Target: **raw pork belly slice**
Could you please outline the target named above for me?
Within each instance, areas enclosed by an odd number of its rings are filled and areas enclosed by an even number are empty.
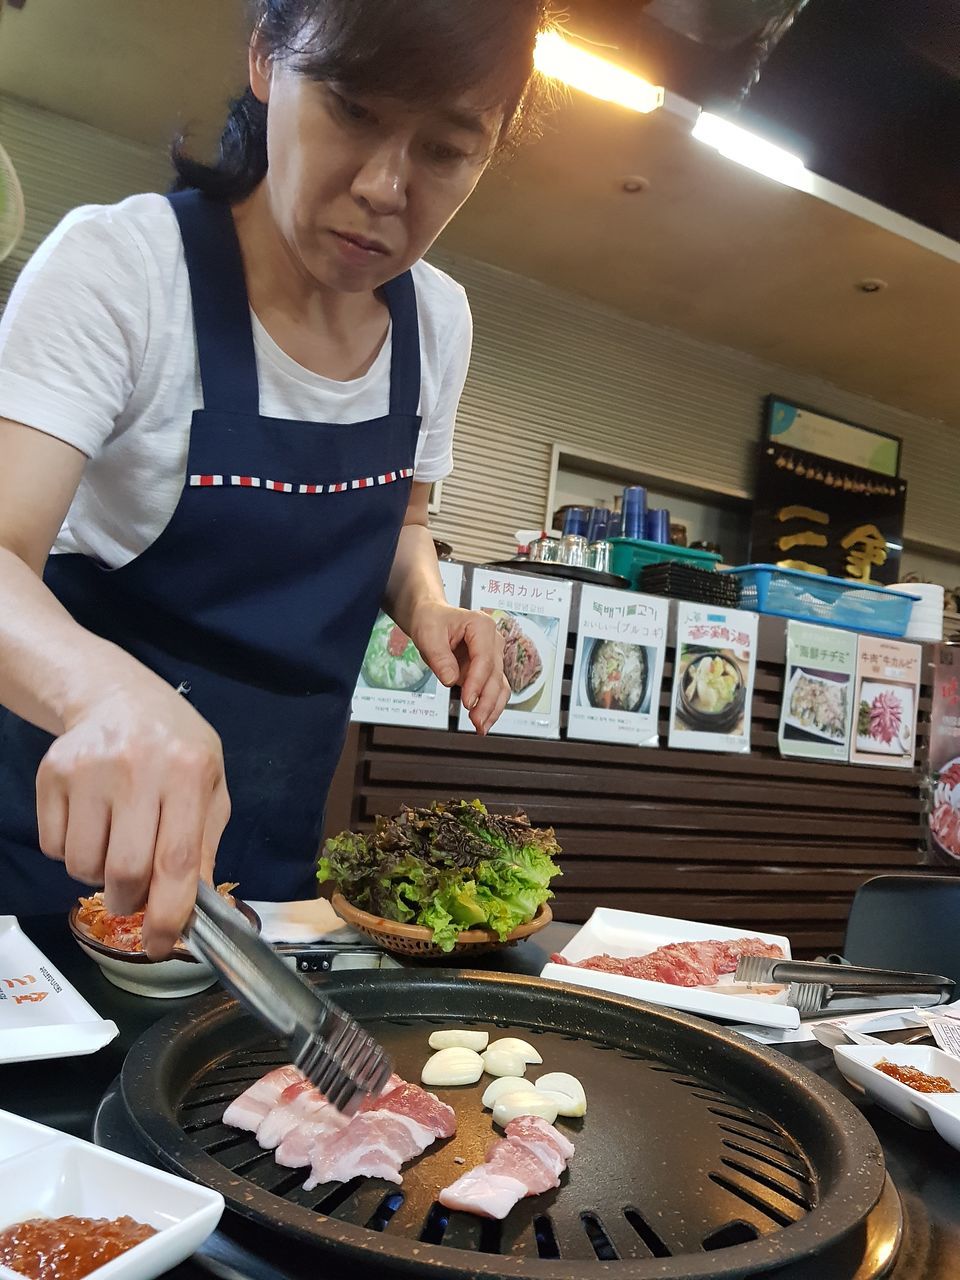
[[[450,1137],[457,1130],[454,1110],[418,1086],[399,1080],[397,1086],[379,1097],[371,1109],[359,1111],[336,1135],[329,1132],[316,1135],[310,1149],[311,1174],[304,1187],[308,1190],[322,1182],[345,1181],[357,1176],[379,1177],[397,1184],[401,1183],[400,1166],[420,1154],[438,1138]]]
[[[643,956],[619,958],[604,954],[573,962],[556,953],[550,957],[553,963],[618,974],[646,980],[687,987],[715,984],[722,975],[734,972],[741,956],[766,956],[772,958],[783,958],[783,950],[754,936],[723,941],[715,940],[667,944]]]
[[[456,1131],[456,1115],[452,1108],[438,1099],[435,1095],[414,1084],[397,1079],[399,1083],[376,1099],[365,1109],[391,1111],[414,1120],[432,1131],[435,1137],[444,1138],[452,1136]]]
[[[507,1137],[494,1143],[488,1151],[485,1163],[472,1169],[439,1193],[439,1202],[447,1207],[485,1217],[503,1219],[523,1196],[538,1194],[559,1185],[560,1176],[575,1151],[573,1144],[550,1124],[538,1117],[521,1116],[508,1123],[505,1130]]]
[[[276,1148],[286,1136],[304,1120],[311,1118],[318,1108],[329,1105],[324,1097],[304,1079],[285,1089],[277,1102],[264,1118],[257,1130],[257,1139],[260,1146],[266,1149]]]
[[[257,1138],[260,1145],[267,1149],[277,1148],[303,1121],[313,1122],[318,1116],[321,1109],[329,1105],[325,1097],[302,1077],[299,1082],[285,1089],[276,1104],[267,1114],[257,1131]],[[324,1121],[324,1127],[340,1128],[347,1123],[347,1117],[342,1117],[334,1110]],[[381,1097],[403,1083],[401,1076],[392,1075],[381,1093]],[[379,1098],[368,1099],[362,1104],[365,1109],[379,1106]],[[309,1153],[300,1163],[309,1165]]]
[[[504,1219],[511,1210],[527,1193],[526,1185],[516,1178],[491,1172],[487,1164],[476,1166],[440,1192],[438,1199],[446,1207],[484,1217],[498,1219]]]
[[[267,1115],[279,1101],[282,1094],[287,1087],[305,1082],[302,1074],[292,1066],[285,1066],[271,1071],[248,1088],[226,1108],[222,1120],[226,1125],[256,1133]]]
[[[435,1133],[405,1116],[383,1111],[370,1111],[357,1116],[346,1128],[326,1139],[322,1138],[315,1142],[311,1155],[311,1173],[304,1185],[304,1190],[310,1190],[318,1184],[332,1182],[346,1182],[357,1176],[377,1177],[398,1184],[402,1182],[400,1166],[418,1155],[435,1140]]]
[[[308,1167],[311,1163],[311,1154],[316,1144],[324,1138],[338,1133],[347,1127],[351,1121],[319,1096],[308,1113],[302,1116],[295,1127],[288,1132],[276,1148],[274,1153],[276,1164],[290,1168]]]

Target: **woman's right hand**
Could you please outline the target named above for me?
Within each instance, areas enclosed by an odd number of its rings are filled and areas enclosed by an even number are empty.
[[[155,959],[167,955],[178,939],[193,907],[199,877],[211,880],[217,847],[231,812],[220,739],[214,730],[183,697],[146,670],[143,679],[113,690],[75,715],[47,751],[37,774],[37,809],[41,849],[47,856],[64,862],[71,876],[92,886],[104,885],[107,910],[126,915],[147,904],[143,935],[145,951]]]

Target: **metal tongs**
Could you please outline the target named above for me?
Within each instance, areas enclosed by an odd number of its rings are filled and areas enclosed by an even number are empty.
[[[393,1066],[382,1048],[348,1015],[300,977],[254,932],[230,903],[206,883],[199,884],[196,905],[183,935],[191,950],[215,969],[222,984],[271,1030],[290,1042],[292,1062],[338,1111],[348,1115],[354,1113],[365,1096],[377,1094],[389,1079]]]
[[[756,956],[740,957],[735,974],[735,981],[764,984],[771,983],[788,984],[787,1004],[797,1008],[801,1015],[810,1016],[826,1011],[837,1012],[908,1007],[931,1007],[947,1002],[953,994],[955,982],[943,976],[830,963],[798,961]]]

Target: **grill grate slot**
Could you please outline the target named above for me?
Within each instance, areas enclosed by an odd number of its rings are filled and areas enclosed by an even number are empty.
[[[200,1098],[181,1104],[181,1112],[188,1113],[208,1106],[217,1105],[222,1109],[235,1099],[247,1084],[253,1084],[255,1077],[245,1077],[232,1087],[228,1082],[223,1084],[219,1082],[216,1090]]]
[[[705,1238],[702,1245],[703,1251],[713,1251],[732,1247],[739,1244],[743,1244],[759,1238],[759,1232],[750,1224],[742,1220],[738,1220],[728,1224]]]
[[[718,1125],[719,1130],[753,1143],[757,1145],[761,1145],[775,1151],[788,1158],[802,1164],[802,1160],[795,1150],[790,1150],[783,1145],[775,1143],[757,1135],[744,1132],[726,1125]]]
[[[314,1210],[330,1216],[334,1215],[341,1205],[350,1198],[366,1179],[356,1178],[345,1183],[339,1184],[330,1184],[326,1187],[321,1189],[321,1198],[316,1199],[316,1188],[312,1193]]]
[[[221,1131],[240,1132],[231,1127],[222,1125],[222,1117],[225,1106],[221,1103],[207,1104],[214,1108],[212,1112],[194,1113],[194,1119],[182,1122],[183,1133],[195,1134],[216,1129]],[[244,1131],[247,1137],[251,1136],[248,1132]]]
[[[800,1172],[764,1153],[752,1150],[744,1145],[724,1139],[722,1145],[728,1149],[746,1155],[804,1183],[810,1186],[811,1180],[807,1174]]]
[[[778,1225],[782,1227],[788,1226],[796,1219],[783,1212],[753,1191],[717,1173],[709,1173],[710,1180],[769,1218]]]
[[[423,1228],[418,1237],[422,1242],[433,1244],[439,1244],[442,1240],[447,1229],[451,1215],[449,1210],[435,1201],[430,1210]]]
[[[786,1186],[777,1179],[761,1171],[726,1157],[722,1157],[722,1164],[726,1167],[740,1173],[808,1212],[813,1207],[808,1199],[796,1190]]]
[[[394,1192],[383,1197],[373,1214],[368,1219],[364,1225],[369,1229],[380,1232],[384,1231],[398,1209],[402,1206],[404,1199],[402,1192]]]
[[[599,1261],[619,1261],[619,1255],[612,1241],[606,1232],[599,1218],[594,1214],[584,1212],[580,1216],[584,1229]]]
[[[671,1251],[659,1235],[647,1221],[636,1207],[631,1205],[623,1208],[623,1215],[626,1220],[640,1238],[653,1257],[658,1258],[667,1258],[673,1256]]]
[[[218,1162],[233,1173],[241,1173],[246,1176],[246,1166],[252,1167],[252,1161],[265,1154],[257,1144],[251,1135],[244,1134],[241,1141],[226,1149],[217,1156]]]
[[[497,1254],[501,1253],[501,1243],[503,1226],[502,1222],[490,1219],[482,1219],[479,1242],[477,1247],[479,1252]]]
[[[556,1259],[560,1257],[560,1250],[550,1217],[546,1215],[539,1215],[534,1218],[533,1224],[536,1242],[539,1257],[549,1259]]]
[[[785,1135],[769,1125],[753,1119],[748,1114],[734,1115],[714,1107],[708,1107],[710,1113],[719,1117],[733,1121],[737,1123],[746,1124],[774,1137],[783,1139]],[[705,1101],[712,1102],[716,1100],[709,1098],[704,1098]]]

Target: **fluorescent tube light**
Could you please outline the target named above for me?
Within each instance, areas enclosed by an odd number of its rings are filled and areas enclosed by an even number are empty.
[[[692,131],[694,137],[717,150],[720,154],[757,172],[788,185],[797,185],[806,171],[801,158],[737,125],[709,112],[701,112]]]
[[[615,103],[634,111],[646,114],[663,106],[664,90],[567,40],[559,31],[542,32],[537,38],[534,65],[543,74],[599,99]]]

